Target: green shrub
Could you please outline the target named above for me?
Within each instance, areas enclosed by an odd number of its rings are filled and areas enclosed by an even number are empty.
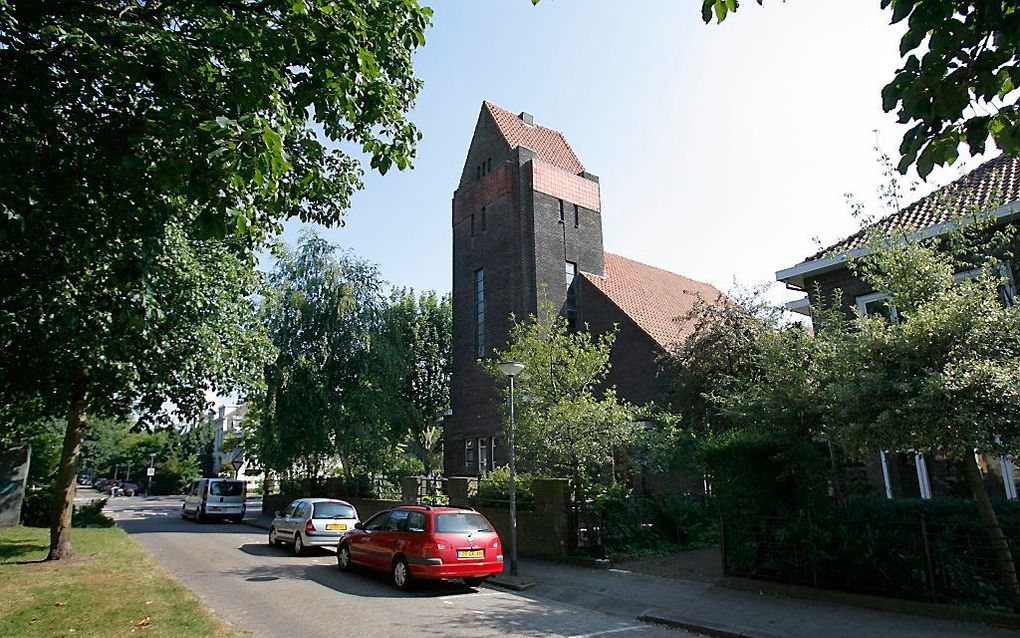
[[[75,505],[72,520],[72,526],[81,528],[112,527],[115,523],[112,519],[103,514],[102,511],[108,499],[94,500],[87,504],[79,506]]]
[[[509,466],[499,466],[482,476],[479,480],[476,501],[479,506],[503,506],[509,503]],[[533,481],[542,476],[532,473],[516,473],[515,478],[515,500],[517,508],[523,510],[529,510],[534,508]]]
[[[21,524],[28,527],[49,527],[52,508],[52,487],[31,489],[26,492],[21,511]]]
[[[617,485],[606,490],[593,500],[597,515],[601,517],[604,541],[608,552],[620,554],[653,554],[673,552],[710,546],[718,542],[718,528],[714,511],[698,497],[687,493],[670,494],[654,497],[634,497],[622,486]]]
[[[1002,590],[992,562],[992,554],[974,502],[966,499],[910,500],[856,500],[841,508],[830,506],[782,517],[761,517],[743,521],[729,520],[726,524],[726,560],[731,575],[813,584],[817,580],[820,586],[931,601],[933,592],[938,602],[1009,611],[1009,598]],[[1001,524],[1014,547],[1020,546],[1020,502],[996,501],[995,506]],[[931,558],[930,577],[927,556]]]
[[[21,513],[21,524],[27,527],[49,527],[53,501],[52,488],[41,488],[32,490],[26,494]],[[72,517],[72,527],[108,527],[114,525],[114,521],[101,512],[106,503],[106,499],[99,499],[84,505],[74,505]]]
[[[827,502],[827,480],[829,476],[827,456],[816,443],[790,434],[777,432],[736,432],[706,443],[702,450],[706,471],[711,477],[712,493],[720,514],[724,517],[740,520],[762,515],[783,515],[787,513],[818,508]]]

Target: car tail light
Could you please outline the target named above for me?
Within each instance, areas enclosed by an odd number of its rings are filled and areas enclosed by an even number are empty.
[[[447,547],[445,544],[435,541],[430,541],[423,546],[423,558],[439,558],[439,552]]]
[[[500,542],[498,538],[494,539],[490,547],[496,549],[500,548]]]
[[[308,519],[306,522],[304,530],[307,533],[311,533],[316,531],[316,528],[314,527],[312,519]]]

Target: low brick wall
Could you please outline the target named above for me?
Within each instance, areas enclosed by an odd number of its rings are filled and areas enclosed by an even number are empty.
[[[535,504],[532,511],[518,511],[518,551],[521,556],[561,559],[568,555],[571,530],[569,519],[569,483],[562,479],[544,479],[534,481],[533,488]],[[356,508],[361,519],[365,520],[380,511],[400,505],[400,501],[338,496],[333,497],[347,501]],[[503,541],[505,551],[509,551],[510,538],[509,511],[507,507],[480,507],[476,509],[492,522]],[[300,495],[279,494],[263,496],[263,514],[272,514],[283,509]],[[468,494],[467,487],[459,484],[458,479],[450,478],[451,502],[454,494]]]

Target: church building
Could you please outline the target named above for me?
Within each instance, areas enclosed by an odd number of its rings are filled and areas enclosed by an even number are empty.
[[[523,318],[536,313],[541,300],[549,300],[573,328],[602,333],[618,327],[608,384],[616,386],[619,397],[637,405],[662,400],[671,382],[660,371],[659,358],[683,338],[687,326],[674,320],[690,311],[699,297],[712,302],[721,294],[713,286],[604,251],[599,177],[589,173],[560,132],[538,125],[528,113],[515,114],[487,102],[483,102],[452,204],[453,248],[453,363],[450,414],[444,420],[444,464],[446,475],[477,475],[507,462],[503,445],[498,387],[477,362],[504,347],[511,327],[510,315]]]

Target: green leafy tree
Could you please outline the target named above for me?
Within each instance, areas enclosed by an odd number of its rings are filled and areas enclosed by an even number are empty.
[[[565,319],[557,315],[551,304],[542,303],[538,315],[524,320],[515,320],[505,349],[496,351],[485,364],[495,383],[506,389],[506,379],[496,366],[501,361],[513,360],[525,363],[525,368],[515,379],[516,413],[515,445],[524,468],[572,476],[580,495],[598,484],[598,476],[613,463],[614,454],[633,443],[639,433],[632,408],[617,398],[615,388],[604,386],[611,367],[610,355],[615,339],[615,331],[597,337],[586,330],[571,332]],[[508,398],[508,387],[502,396]]]
[[[762,397],[768,397],[773,389],[788,387],[795,389],[786,397],[777,397],[780,404],[803,411],[810,403],[803,400],[803,384],[790,377],[807,372],[803,366],[791,366],[791,358],[806,335],[801,325],[787,322],[783,310],[767,299],[768,287],[737,290],[727,296],[711,300],[699,299],[690,312],[676,320],[691,327],[689,336],[672,348],[665,361],[671,372],[672,384],[669,399],[672,411],[680,416],[685,427],[701,434],[718,433],[735,428],[747,428],[751,422],[760,425],[770,412],[763,405],[751,419],[750,406],[727,406],[724,400],[734,386],[745,385],[749,389],[769,387]],[[805,415],[801,422],[810,422],[810,416]]]
[[[0,202],[0,409],[32,405],[40,418],[66,418],[66,435],[55,488],[50,560],[70,556],[69,528],[74,472],[87,418],[159,414],[167,401],[186,414],[199,413],[205,390],[227,391],[256,383],[265,351],[258,327],[249,325],[251,295],[256,292],[255,250],[290,217],[336,225],[361,182],[362,164],[343,148],[361,149],[374,170],[409,167],[420,133],[405,117],[421,85],[413,75],[412,54],[422,45],[432,12],[411,0],[348,2],[261,0],[168,2],[96,1],[72,6],[53,0],[29,3],[1,0],[0,5],[0,67],[5,72],[0,94]]]
[[[392,350],[385,356],[391,356],[400,365],[399,386],[395,389],[400,401],[398,419],[410,434],[412,448],[421,460],[426,474],[431,474],[439,465],[437,448],[441,438],[439,423],[444,412],[449,409],[452,362],[452,306],[450,295],[440,296],[433,292],[417,295],[411,289],[396,289],[392,294],[383,315],[383,331],[385,339]]]
[[[400,366],[389,356],[380,335],[384,309],[383,284],[376,266],[337,248],[311,230],[305,230],[295,250],[280,248],[262,308],[263,321],[278,354],[265,368],[265,389],[254,397],[247,421],[251,422],[253,445],[256,455],[267,469],[285,473],[296,467],[312,476],[329,467],[332,459],[338,459],[348,477],[354,468],[376,467],[398,441],[392,418],[397,398],[393,390],[400,379]]]
[[[986,242],[973,246],[974,252],[957,250],[970,242],[952,236],[926,243],[906,242],[882,250],[856,264],[862,278],[878,291],[887,293],[896,313],[896,322],[881,316],[858,316],[847,326],[822,332],[825,364],[820,379],[831,414],[826,422],[833,436],[852,450],[909,450],[942,455],[962,465],[995,554],[999,573],[1015,607],[1020,608],[1020,591],[1012,553],[990,501],[975,458],[976,452],[1015,457],[1020,448],[1020,306],[1004,303],[1001,264]],[[979,258],[983,274],[962,280],[954,275],[972,269]]]
[[[989,138],[1008,156],[1020,155],[1020,43],[1020,7],[1012,0],[881,0],[881,7],[890,11],[893,25],[906,20],[907,30],[900,42],[901,68],[881,92],[885,111],[896,111],[900,123],[911,125],[904,135],[900,148],[899,171],[904,172],[915,163],[919,174],[925,178],[935,165],[954,164],[964,143],[975,154],[984,152]],[[714,17],[720,23],[740,6],[739,0],[702,0],[702,15],[707,23]]]

